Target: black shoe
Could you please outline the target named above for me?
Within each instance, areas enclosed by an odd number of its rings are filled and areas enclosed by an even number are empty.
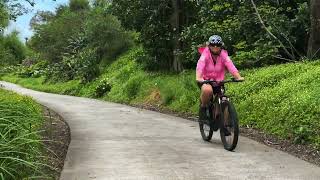
[[[207,108],[205,107],[200,107],[199,112],[199,120],[202,121],[207,121],[208,119],[206,112]]]
[[[223,127],[224,135],[226,136],[230,136],[231,134],[227,128],[225,127]]]
[[[219,125],[220,121],[219,117],[220,119],[219,115],[214,119],[213,126],[213,131],[217,131],[219,129],[220,125],[220,123]]]

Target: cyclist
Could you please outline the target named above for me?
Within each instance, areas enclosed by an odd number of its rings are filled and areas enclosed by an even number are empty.
[[[213,93],[215,94],[220,92],[220,87],[216,87],[212,88],[212,86],[208,84],[203,84],[203,80],[208,80],[223,81],[225,76],[225,68],[229,71],[236,80],[245,80],[239,73],[239,72],[228,55],[228,52],[223,48],[224,44],[221,37],[217,35],[211,35],[208,41],[207,47],[203,47],[198,49],[201,56],[198,61],[196,69],[196,78],[199,88],[201,88],[201,93],[200,100],[201,98],[200,112],[199,116],[200,120],[206,120],[206,105],[208,104]]]

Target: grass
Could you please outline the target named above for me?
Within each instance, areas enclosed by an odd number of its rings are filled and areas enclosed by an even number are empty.
[[[0,179],[31,179],[47,178],[43,171],[46,166],[43,162],[43,146],[38,130],[43,123],[43,119],[40,106],[30,98],[25,96],[21,96],[11,92],[0,89]]]
[[[32,89],[41,91],[46,92],[61,94],[77,95],[79,92],[80,85],[80,81],[76,80],[74,80],[66,82],[48,83],[44,83],[44,79],[43,77],[33,78],[20,78],[18,77],[13,74],[9,74],[1,78],[2,80],[14,83],[19,84],[27,88],[31,88]]]

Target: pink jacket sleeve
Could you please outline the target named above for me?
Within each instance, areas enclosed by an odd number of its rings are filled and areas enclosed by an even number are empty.
[[[237,69],[228,55],[228,52],[225,50],[224,49],[221,53],[223,54],[221,54],[224,60],[224,64],[228,71],[233,75],[234,75],[239,72],[238,71]]]
[[[205,63],[206,57],[204,53],[203,53],[199,59],[197,63],[196,72],[197,74],[201,74],[201,78],[203,76],[203,72],[205,67]]]

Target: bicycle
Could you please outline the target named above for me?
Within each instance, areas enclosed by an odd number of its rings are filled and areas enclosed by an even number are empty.
[[[212,137],[214,131],[220,130],[220,134],[221,140],[226,150],[231,151],[235,149],[237,145],[238,141],[239,131],[239,127],[237,113],[233,105],[228,96],[225,95],[226,90],[224,84],[232,82],[243,82],[232,78],[231,80],[226,80],[218,82],[219,81],[206,80],[201,83],[206,84],[211,84],[212,88],[216,87],[220,87],[220,92],[213,94],[208,105],[207,104],[206,113],[207,115],[205,120],[200,120],[200,110],[199,113],[199,126],[202,138],[206,141],[210,141]]]

